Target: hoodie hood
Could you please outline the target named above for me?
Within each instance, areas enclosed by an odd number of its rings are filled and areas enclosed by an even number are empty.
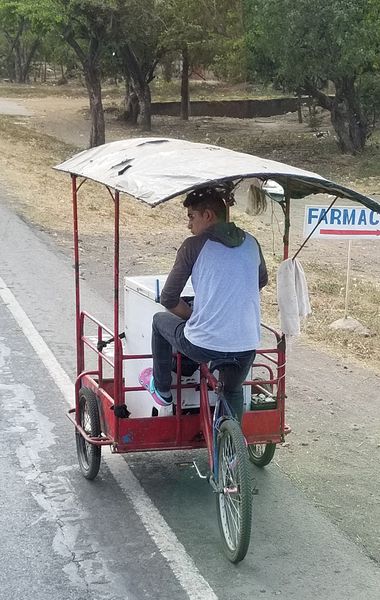
[[[210,240],[219,242],[228,247],[238,247],[244,242],[246,235],[244,231],[236,226],[233,222],[228,223],[218,223],[214,225],[207,229],[207,233]]]

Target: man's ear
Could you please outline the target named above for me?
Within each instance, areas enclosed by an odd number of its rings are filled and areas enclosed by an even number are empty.
[[[205,215],[208,222],[210,222],[215,220],[215,212],[208,208],[206,208],[204,212]]]

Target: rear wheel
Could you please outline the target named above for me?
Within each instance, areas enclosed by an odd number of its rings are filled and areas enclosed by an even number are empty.
[[[276,448],[276,444],[269,443],[267,444],[253,444],[248,446],[248,450],[249,458],[253,464],[259,467],[263,467],[269,464],[273,458]]]
[[[250,461],[257,466],[261,468],[269,464],[273,458],[276,448],[276,444],[269,443],[267,444],[252,444],[248,446],[248,452]],[[260,387],[266,390],[272,394],[273,392],[273,385],[263,383]]]
[[[95,437],[99,437],[101,433],[100,426],[99,412],[98,408],[97,399],[94,393],[87,388],[81,388],[79,392],[79,404],[80,424],[88,436]],[[78,460],[81,471],[84,477],[90,480],[94,479],[97,475],[99,471],[101,459],[101,447],[90,443],[86,441],[78,430],[76,430],[76,443]]]
[[[249,462],[244,439],[239,424],[231,419],[227,419],[221,424],[218,440],[218,485],[220,490],[217,496],[217,511],[219,527],[221,532],[225,554],[231,562],[236,563],[244,559],[249,546],[251,532],[252,502],[251,480]]]

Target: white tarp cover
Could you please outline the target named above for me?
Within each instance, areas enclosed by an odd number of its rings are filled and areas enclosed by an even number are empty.
[[[255,177],[265,180],[271,179],[288,189],[291,197],[300,198],[313,193],[328,193],[356,201],[380,213],[380,204],[365,196],[327,180],[316,174],[278,162],[265,159],[208,144],[195,143],[178,139],[150,137],[152,138],[134,138],[112,142],[84,151],[55,167],[55,169],[93,180],[130,195],[153,206],[186,192],[206,184],[212,184]]]

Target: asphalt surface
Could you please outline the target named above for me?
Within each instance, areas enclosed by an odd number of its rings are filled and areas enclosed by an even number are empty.
[[[134,478],[165,520],[170,534],[174,533],[185,554],[183,570],[194,566],[196,576],[211,587],[208,596],[225,600],[279,597],[288,600],[362,600],[379,600],[380,572],[378,566],[326,519],[273,464],[264,471],[252,470],[260,493],[255,497],[251,546],[245,561],[236,567],[228,563],[222,553],[212,491],[185,463],[193,458],[193,453],[153,453],[111,457],[107,449],[98,478],[93,483],[83,479],[77,467],[73,430],[65,415],[67,407],[62,393],[14,319],[8,307],[0,298],[0,438],[2,442],[0,449],[0,523],[2,535],[0,554],[0,600],[14,598],[97,600],[202,598],[193,585],[186,585],[178,572],[178,563],[164,556],[161,545],[137,513],[139,488]],[[0,276],[30,319],[65,371],[72,379],[75,373],[72,265],[43,232],[33,230],[0,202]],[[83,281],[83,306],[107,324],[112,323],[112,307],[98,290]],[[206,466],[206,455],[201,451],[195,456],[201,466]]]

